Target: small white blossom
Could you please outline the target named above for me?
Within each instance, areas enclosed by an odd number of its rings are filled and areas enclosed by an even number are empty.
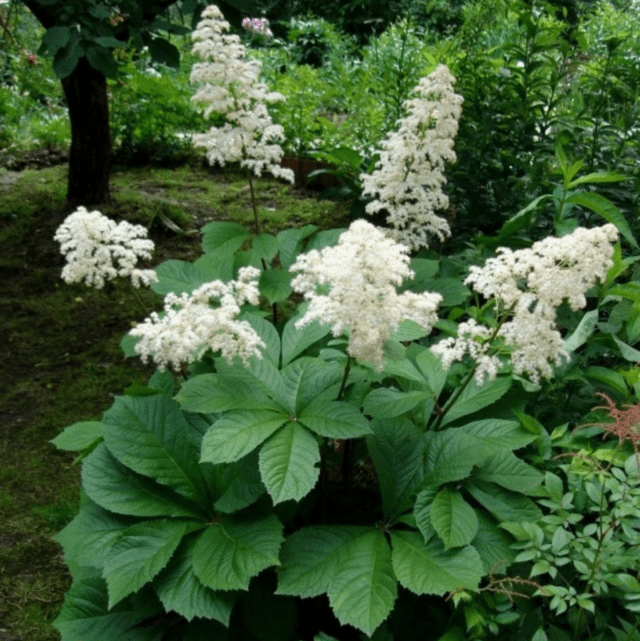
[[[138,259],[150,259],[155,245],[147,236],[147,231],[142,225],[133,225],[125,221],[117,223],[97,211],[89,212],[81,205],[77,211],[69,215],[57,229],[54,239],[61,244],[61,251],[66,257],[67,262],[62,272],[62,278],[68,283],[75,283],[84,281],[86,285],[101,289],[107,280],[112,280],[118,276],[131,277],[134,287],[140,287],[141,282],[147,285],[158,280],[154,270],[141,270],[135,268]]]
[[[192,139],[194,146],[206,148],[208,162],[223,165],[229,162],[239,162],[260,177],[264,171],[290,182],[294,182],[294,171],[280,167],[283,152],[278,143],[284,140],[284,129],[279,125],[274,125],[268,112],[266,104],[284,100],[284,96],[276,92],[269,92],[267,85],[258,81],[263,64],[259,61],[247,58],[246,49],[237,35],[222,35],[231,27],[217,6],[212,4],[202,12],[202,18],[192,36],[195,43],[191,53],[197,53],[206,62],[194,64],[190,78],[191,83],[204,83],[193,97],[191,101],[206,103],[205,119],[213,112],[224,114],[228,123],[221,127],[211,127],[207,133],[194,135]]]
[[[213,351],[221,350],[222,356],[230,362],[238,355],[246,366],[251,356],[262,358],[261,350],[267,347],[248,322],[234,320],[240,312],[240,306],[245,300],[254,305],[259,304],[259,291],[255,280],[261,272],[252,266],[239,269],[239,280],[226,284],[218,280],[204,284],[190,294],[177,295],[172,292],[166,296],[164,302],[165,315],[161,318],[155,311],[141,324],[130,331],[130,335],[141,338],[134,348],[145,363],[151,357],[162,371],[170,364],[177,372],[183,363],[191,363],[197,360],[209,349]],[[220,298],[220,307],[214,309],[210,305],[210,298]]]
[[[265,35],[270,36],[274,36],[269,27],[269,20],[265,18],[254,18],[252,19],[247,17],[242,20],[242,27],[246,30]]]
[[[394,286],[401,285],[404,278],[411,278],[415,273],[409,269],[408,248],[384,236],[383,232],[362,219],[352,223],[349,229],[341,235],[336,246],[324,248],[321,252],[314,250],[299,256],[289,271],[302,272],[291,281],[292,288],[303,293],[311,302],[304,317],[296,322],[296,328],[315,320],[332,326],[333,336],[339,336],[348,325],[351,329],[348,352],[352,357],[375,363],[377,372],[383,370],[384,343],[404,319],[412,319],[428,332],[437,320],[437,307],[443,298],[438,294],[405,292],[399,296]],[[317,285],[327,285],[331,286],[327,296],[316,293]]]
[[[389,212],[387,220],[394,228],[386,231],[387,236],[408,246],[412,251],[422,247],[428,247],[427,234],[433,234],[443,240],[451,234],[447,220],[438,216],[433,212],[448,208],[449,200],[440,188],[447,182],[443,174],[445,160],[453,163],[456,159],[452,141],[457,133],[463,98],[453,91],[454,78],[445,65],[440,65],[427,77],[422,78],[415,90],[419,97],[405,102],[408,115],[400,121],[399,129],[389,134],[383,144],[376,170],[370,175],[362,174],[363,194],[377,197],[366,206],[366,212],[371,215],[383,209]]]

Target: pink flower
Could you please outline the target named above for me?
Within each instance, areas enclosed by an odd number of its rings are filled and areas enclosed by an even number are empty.
[[[271,36],[273,35],[269,27],[269,23],[268,19],[264,18],[249,18],[247,17],[242,20],[242,27],[246,30],[256,33],[260,33],[264,35]]]
[[[37,56],[33,54],[30,53],[26,55],[26,57],[27,61],[30,66],[33,66],[37,64]]]

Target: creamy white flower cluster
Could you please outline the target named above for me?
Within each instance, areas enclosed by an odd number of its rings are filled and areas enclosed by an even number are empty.
[[[155,245],[147,236],[147,230],[142,225],[133,225],[125,221],[117,223],[97,211],[88,212],[85,207],[79,206],[77,211],[69,215],[55,233],[54,239],[61,244],[61,253],[66,256],[67,263],[62,271],[62,278],[69,284],[84,281],[87,286],[93,286],[99,289],[103,288],[105,281],[112,280],[119,276],[130,277],[134,287],[138,288],[143,284],[148,285],[158,280],[154,270],[142,270],[134,268],[139,259],[150,259]]]
[[[487,260],[484,267],[473,266],[465,282],[487,298],[495,298],[499,311],[512,314],[510,321],[504,323],[497,334],[510,349],[513,369],[516,374],[528,374],[534,383],[538,383],[541,377],[549,378],[552,374],[551,362],[559,365],[568,357],[562,337],[556,326],[557,308],[566,300],[574,311],[586,307],[585,293],[599,280],[603,280],[613,263],[613,244],[618,240],[618,230],[614,225],[608,224],[594,229],[578,228],[573,233],[560,238],[550,237],[533,244],[532,248],[513,251],[507,248],[499,248],[497,257]],[[482,342],[490,330],[472,325],[456,339],[446,339],[430,349],[441,356],[445,369],[468,352],[477,362],[476,380],[493,379],[497,371],[495,358],[487,356],[488,344]],[[481,337],[479,348],[474,345],[479,343],[474,337]],[[470,346],[469,335],[474,344]]]
[[[207,148],[207,158],[211,164],[218,163],[237,162],[253,171],[257,177],[266,172],[293,183],[295,178],[293,172],[280,166],[283,152],[277,141],[284,141],[284,131],[280,125],[274,125],[265,104],[285,100],[283,95],[276,92],[270,92],[265,84],[257,81],[263,64],[259,61],[247,59],[246,49],[237,35],[223,35],[231,27],[217,6],[212,4],[202,12],[202,18],[192,36],[195,43],[191,53],[197,53],[206,62],[194,64],[190,77],[192,83],[205,83],[193,97],[191,101],[209,103],[204,112],[205,119],[213,112],[225,114],[227,122],[223,127],[213,127],[205,134],[193,135],[194,146]]]
[[[164,302],[165,315],[161,318],[155,311],[142,323],[130,331],[130,335],[141,338],[134,348],[145,363],[151,357],[162,372],[169,364],[178,372],[183,363],[191,363],[197,360],[209,349],[214,351],[221,350],[222,356],[230,362],[238,355],[246,366],[252,354],[262,359],[261,349],[267,347],[248,322],[234,320],[240,312],[240,306],[245,300],[254,305],[259,304],[259,292],[255,279],[261,274],[257,268],[244,267],[239,269],[238,280],[226,284],[219,280],[206,283],[191,293],[178,296],[172,292],[166,296]],[[214,309],[210,305],[210,298],[220,298],[220,307]]]
[[[455,162],[456,158],[453,148],[453,140],[457,133],[463,98],[452,90],[455,80],[445,65],[439,65],[429,76],[422,78],[415,90],[419,96],[404,103],[409,115],[400,121],[399,129],[389,134],[383,143],[377,168],[371,175],[362,174],[363,194],[377,197],[366,206],[366,213],[373,214],[383,209],[389,212],[387,220],[395,229],[387,230],[386,235],[407,245],[412,251],[422,247],[428,247],[427,234],[434,234],[442,240],[451,234],[447,220],[436,215],[435,210],[446,209],[450,202],[440,188],[447,182],[443,173],[445,161]]]
[[[296,322],[297,328],[316,320],[323,324],[331,324],[333,337],[339,336],[348,325],[351,329],[348,352],[354,358],[375,363],[376,371],[381,371],[384,365],[383,360],[384,343],[404,319],[412,319],[428,332],[437,320],[437,307],[443,298],[438,294],[405,292],[399,296],[393,284],[400,285],[404,278],[414,277],[414,272],[408,268],[408,248],[386,237],[383,232],[361,218],[352,223],[348,230],[341,235],[336,246],[324,248],[321,252],[314,250],[299,256],[289,271],[302,273],[293,279],[291,285],[311,302],[303,318]],[[330,284],[330,292],[326,295],[316,294],[316,286]]]

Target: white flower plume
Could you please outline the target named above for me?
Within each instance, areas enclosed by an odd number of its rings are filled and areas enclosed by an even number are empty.
[[[320,252],[313,250],[297,258],[289,271],[301,273],[292,280],[292,287],[311,302],[305,316],[296,322],[296,328],[315,320],[332,325],[333,336],[338,337],[348,325],[351,329],[348,352],[354,358],[375,363],[377,371],[382,371],[384,344],[403,319],[412,319],[428,332],[437,320],[437,307],[443,298],[438,294],[405,292],[398,296],[395,286],[401,285],[403,279],[413,277],[415,273],[408,268],[408,248],[384,236],[383,232],[361,218],[352,223],[349,229],[341,235],[336,246],[325,248]],[[316,286],[330,284],[330,292],[326,295],[316,294]]]
[[[218,163],[239,162],[260,177],[264,171],[293,183],[295,178],[293,172],[280,166],[283,152],[277,141],[284,141],[284,131],[280,125],[274,125],[265,104],[286,99],[278,92],[269,92],[267,85],[258,81],[262,66],[262,62],[247,58],[246,49],[237,35],[223,35],[231,27],[217,6],[212,4],[202,12],[202,18],[192,36],[195,43],[191,52],[198,54],[205,62],[194,64],[190,78],[191,83],[203,83],[191,100],[208,104],[204,112],[205,119],[213,112],[225,114],[227,122],[223,127],[211,127],[207,133],[193,135],[194,146],[207,148],[207,158],[211,164]]]
[[[259,292],[255,279],[261,274],[257,268],[245,267],[239,269],[238,280],[226,284],[218,280],[204,284],[189,295],[185,293],[179,296],[173,293],[166,295],[164,303],[165,315],[161,318],[155,311],[141,324],[130,331],[130,335],[141,338],[134,348],[145,363],[151,357],[162,371],[170,364],[177,372],[183,363],[191,363],[197,360],[209,349],[213,351],[221,350],[222,356],[230,362],[238,355],[246,366],[251,356],[262,358],[261,350],[267,347],[248,322],[234,320],[240,312],[240,306],[245,300],[255,305],[259,304]],[[210,305],[210,298],[220,298],[220,307],[214,309]]]
[[[446,209],[450,201],[440,188],[447,182],[443,174],[445,161],[455,162],[456,158],[453,148],[453,140],[457,133],[463,98],[452,91],[455,80],[445,65],[439,65],[429,76],[422,78],[415,89],[417,97],[404,103],[409,115],[400,121],[399,129],[390,133],[382,144],[382,149],[376,170],[370,175],[362,174],[363,194],[376,197],[366,207],[366,212],[371,215],[383,209],[389,212],[387,220],[394,228],[386,231],[387,236],[405,244],[413,251],[421,247],[428,247],[427,234],[437,235],[442,241],[451,234],[447,220],[436,215],[434,211]]]
[[[84,281],[86,285],[102,289],[107,280],[112,280],[119,276],[130,277],[135,288],[139,288],[142,282],[147,285],[158,280],[154,270],[141,270],[136,268],[138,259],[150,259],[155,245],[147,236],[147,229],[140,225],[133,225],[125,221],[117,223],[97,211],[89,212],[81,205],[77,211],[69,215],[55,233],[54,239],[61,244],[61,253],[65,255],[67,262],[62,272],[62,278],[68,283],[75,283]]]
[[[556,326],[557,308],[566,300],[573,311],[586,307],[586,293],[598,280],[602,281],[613,264],[613,244],[618,240],[618,230],[614,225],[608,224],[594,229],[578,228],[572,233],[560,238],[550,237],[533,244],[532,248],[513,251],[507,248],[499,248],[497,257],[489,259],[482,268],[473,265],[465,282],[487,298],[495,298],[497,309],[503,313],[509,312],[511,318],[501,326],[498,335],[510,350],[513,369],[516,374],[528,374],[534,383],[538,383],[541,377],[550,378],[553,372],[550,362],[559,365],[568,357],[562,337]],[[480,381],[486,376],[491,379],[496,375],[496,361],[487,360],[488,345],[481,342],[488,337],[489,329],[474,325],[467,327],[463,322],[457,339],[447,339],[430,348],[442,358],[445,369],[468,353],[477,363],[476,379]],[[466,336],[471,336],[474,347]],[[481,337],[479,345],[476,337]]]

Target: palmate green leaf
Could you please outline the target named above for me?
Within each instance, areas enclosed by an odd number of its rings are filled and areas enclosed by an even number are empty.
[[[64,550],[66,562],[72,561],[82,566],[91,566],[101,569],[104,564],[109,547],[129,527],[138,522],[134,518],[109,513],[94,503],[89,501],[82,506],[74,519],[54,537],[62,546]]]
[[[458,429],[475,441],[477,447],[483,450],[487,457],[498,451],[509,451],[518,449],[527,445],[536,439],[536,435],[526,430],[516,421],[501,419],[486,419],[465,424]]]
[[[251,578],[266,568],[279,564],[278,553],[284,538],[282,532],[283,526],[273,514],[259,519],[249,519],[223,515],[202,533],[195,544],[193,552],[193,567],[195,575],[206,586],[214,590],[247,590]]]
[[[201,413],[214,413],[237,409],[266,409],[279,410],[278,406],[246,379],[218,374],[202,374],[185,381],[175,399],[180,405],[183,410]]]
[[[318,443],[314,435],[297,422],[288,422],[284,427],[267,439],[260,452],[259,465],[262,479],[273,501],[274,505],[284,501],[292,499],[298,501],[312,490],[319,477],[319,468],[315,465],[320,462],[320,456]]]
[[[49,441],[57,447],[57,449],[68,451],[78,451],[86,449],[103,437],[103,429],[102,422],[98,421],[81,421],[67,427],[55,438]]]
[[[330,525],[307,527],[297,531],[287,538],[282,548],[281,557],[282,565],[278,572],[278,587],[276,594],[300,596],[304,598],[316,596],[328,591],[330,583],[339,571],[339,562],[353,540],[371,531],[369,527],[341,526]]]
[[[382,387],[372,390],[365,399],[364,408],[365,413],[374,416],[382,418],[390,418],[399,416],[411,410],[421,402],[424,402],[429,396],[429,392],[425,391],[417,391],[403,392],[393,388]]]
[[[201,471],[197,464],[198,454],[190,436],[190,429],[177,403],[162,395],[143,397],[117,397],[115,403],[103,416],[105,442],[111,452],[120,462],[136,472],[150,477],[157,481],[198,502],[206,501],[207,494]]]
[[[500,522],[513,522],[536,521],[542,517],[542,513],[533,501],[523,495],[511,492],[494,484],[473,479],[464,482],[465,488],[471,495],[478,502]]]
[[[292,274],[282,269],[270,269],[261,273],[259,284],[260,291],[267,299],[270,305],[282,301],[287,300],[293,291],[291,285]]]
[[[294,324],[302,318],[302,314],[297,314],[288,321],[284,328],[282,338],[282,366],[283,368],[290,363],[297,356],[312,345],[325,337],[331,330],[331,326],[327,324],[322,324],[317,321],[308,323],[297,329]]]
[[[445,545],[445,549],[466,546],[472,541],[478,531],[478,522],[475,512],[458,491],[444,488],[434,497],[430,507],[431,515],[431,521],[438,535]]]
[[[403,586],[416,594],[430,594],[441,595],[460,588],[476,589],[484,573],[481,560],[477,551],[471,546],[446,551],[440,539],[432,538],[426,546],[419,532],[399,531],[390,531],[392,547],[392,562],[397,579]]]
[[[203,250],[207,253],[216,253],[216,255],[233,255],[240,247],[249,234],[248,230],[241,225],[231,222],[210,222],[202,228],[202,240]]]
[[[202,584],[196,576],[192,566],[194,548],[196,539],[190,537],[183,540],[178,549],[166,568],[154,579],[153,586],[161,601],[167,611],[174,611],[183,616],[190,621],[195,617],[218,620],[228,627],[231,611],[237,598],[237,593],[231,592],[215,592]]]
[[[343,401],[328,401],[319,398],[317,402],[313,402],[306,406],[297,416],[298,421],[305,426],[318,434],[329,438],[340,439],[356,438],[371,433],[369,422],[358,410],[354,405]]]
[[[414,349],[416,364],[426,379],[432,393],[435,397],[439,396],[446,382],[447,376],[447,372],[443,369],[441,359],[427,348],[420,346],[410,346],[410,354]]]
[[[413,512],[413,516],[415,520],[415,525],[419,530],[423,537],[425,544],[437,533],[432,522],[431,513],[431,505],[433,501],[438,493],[438,487],[431,486],[424,489],[418,493],[414,506]]]
[[[280,263],[284,269],[288,269],[295,261],[303,246],[304,239],[314,233],[318,228],[314,225],[307,225],[301,229],[287,229],[280,232],[276,236],[279,248]]]
[[[477,439],[471,437],[457,427],[437,432],[428,432],[424,434],[425,445],[425,458],[424,479],[420,487],[437,486],[446,483],[463,479],[469,476],[473,467],[483,462],[487,456],[487,452],[482,447],[478,447]]]
[[[231,412],[216,421],[204,436],[202,443],[201,462],[222,463],[236,461],[252,451],[262,443],[285,423],[289,418],[285,413],[272,411],[258,410],[256,411],[243,411]]]
[[[397,586],[391,559],[391,551],[384,534],[380,529],[369,531],[353,540],[347,547],[346,554],[339,566],[339,572],[330,583],[327,593],[334,613],[342,625],[351,625],[369,635],[389,616],[397,596]]]
[[[472,478],[494,483],[513,491],[527,494],[542,483],[544,476],[533,467],[520,460],[511,452],[498,452],[489,459],[478,469],[474,473]]]
[[[323,398],[327,400],[334,400],[337,396],[344,369],[337,362],[326,362],[320,358],[300,357],[282,369],[282,378],[283,386],[286,390],[286,400],[287,406],[292,408],[295,414],[299,413],[311,402]]]
[[[512,562],[516,555],[511,546],[512,538],[499,528],[498,525],[493,518],[481,510],[476,510],[476,514],[478,522],[478,530],[472,542],[472,546],[477,550],[480,555],[485,572],[485,574],[504,574],[506,570]]]
[[[137,474],[117,461],[109,451],[103,442],[83,461],[82,472],[82,485],[89,498],[103,508],[118,514],[147,517],[152,516],[193,517],[198,518],[200,514],[197,505],[189,506],[188,502],[176,493],[156,483],[147,477]]]
[[[266,490],[261,478],[258,463],[258,452],[255,451],[238,461],[227,465],[220,475],[219,484],[220,497],[215,501],[214,506],[217,511],[227,513],[233,513],[254,503]]]
[[[281,342],[279,334],[274,325],[252,312],[244,312],[238,316],[238,319],[249,323],[266,345],[266,349],[262,351],[263,359],[251,359],[252,365],[258,365],[264,362],[267,365],[272,369],[278,370],[281,348]],[[247,368],[239,358],[234,358],[235,365],[233,369],[237,372],[246,372]],[[268,380],[264,381],[268,388],[272,387]],[[217,367],[219,374],[221,370]],[[222,359],[217,359],[217,363]],[[253,367],[249,369],[253,371]]]
[[[149,599],[134,597],[121,602],[112,609],[109,608],[106,582],[99,576],[90,576],[86,578],[75,580],[67,593],[60,614],[52,624],[60,633],[63,641],[112,641],[116,639],[124,641],[142,641],[143,637],[136,635],[136,630],[129,630],[146,619],[158,613],[160,606]]]
[[[453,422],[462,417],[476,412],[490,405],[502,397],[508,391],[512,384],[512,379],[509,377],[498,377],[493,381],[479,387],[474,378],[446,414],[441,424],[441,427]]]
[[[373,434],[366,438],[368,449],[372,457],[381,491],[383,504],[383,512],[386,519],[391,520],[408,506],[411,495],[421,480],[424,451],[424,441],[416,426],[406,418],[394,419],[374,419],[371,424]]]
[[[149,582],[166,566],[185,533],[195,527],[203,527],[202,523],[165,520],[157,520],[137,524],[128,528],[110,548],[105,561],[103,575],[107,582],[110,608],[132,593],[137,591],[144,585]]]
[[[151,285],[151,289],[156,293],[163,296],[174,291],[178,296],[183,293],[190,293],[204,284],[216,280],[228,282],[233,278],[232,261],[222,256],[205,255],[193,263],[173,259],[164,262],[154,269],[159,280]]]

